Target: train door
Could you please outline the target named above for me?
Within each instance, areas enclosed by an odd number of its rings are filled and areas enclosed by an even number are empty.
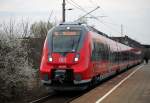
[[[106,67],[108,72],[111,72],[111,65],[110,60],[111,56],[109,55],[111,55],[110,50],[110,46],[107,42],[107,41],[106,39],[104,46],[105,51],[104,49],[105,57],[106,58],[104,58],[106,62]]]
[[[112,48],[110,44],[112,44],[111,41],[107,41],[108,51],[108,67],[109,71],[111,71],[113,66],[113,55]]]
[[[117,51],[116,54],[116,61],[117,69],[121,68],[119,67],[120,61],[120,57],[121,59],[120,54],[120,48],[118,43],[116,42]]]
[[[92,66],[94,74],[96,73],[97,74],[98,73],[97,64],[98,66],[97,59],[97,50],[95,41],[93,39],[92,46],[92,51],[91,58]]]

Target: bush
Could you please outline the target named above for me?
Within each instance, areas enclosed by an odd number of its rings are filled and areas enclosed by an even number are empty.
[[[39,83],[40,83],[37,69],[34,69],[39,67],[41,54],[44,40],[49,29],[53,26],[52,24],[48,22],[48,23],[43,22],[35,23],[30,27],[28,22],[21,21],[23,22],[16,24],[16,22],[12,20],[9,21],[11,22],[2,25],[0,28],[0,98],[1,102],[3,102],[14,99],[18,99],[18,97],[23,97],[30,92],[38,90],[40,87]]]
[[[21,96],[27,91],[28,87],[28,83],[30,79],[34,77],[34,72],[29,64],[27,59],[28,55],[26,48],[21,45],[23,43],[21,43],[22,41],[18,35],[21,33],[22,33],[22,31],[18,32],[17,30],[19,29],[15,29],[16,25],[11,22],[10,25],[3,25],[3,27],[0,32],[0,100],[1,100],[5,101],[13,98],[17,98],[20,96]]]

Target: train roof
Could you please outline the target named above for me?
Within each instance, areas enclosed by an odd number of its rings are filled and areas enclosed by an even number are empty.
[[[126,45],[113,40],[114,39],[112,39],[106,34],[100,31],[93,27],[86,24],[85,24],[78,22],[63,22],[65,23],[61,23],[56,27],[62,27],[60,28],[69,27],[74,27],[83,29],[83,28],[89,31],[95,32],[97,35],[95,35],[95,39],[96,38],[100,37],[102,39],[99,41],[103,41],[101,42],[106,43],[110,45],[111,43],[111,45],[110,49],[114,51],[118,51],[118,46],[120,51],[125,51],[135,49],[131,47]]]
[[[88,25],[78,22],[63,22],[65,23],[61,23],[57,26],[62,27],[70,26],[73,27],[86,27]]]
[[[99,34],[109,38],[110,37],[106,34],[100,31],[93,27],[83,23],[79,22],[63,22],[65,23],[61,23],[59,24],[60,28],[62,25],[62,27],[71,26],[79,27],[83,27],[89,30],[89,31],[93,31]]]

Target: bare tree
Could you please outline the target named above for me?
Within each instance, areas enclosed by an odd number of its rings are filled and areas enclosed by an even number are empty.
[[[35,23],[31,25],[31,35],[32,33],[33,37],[40,38],[45,38],[49,29],[51,29],[53,26],[53,24],[49,22],[45,22],[41,21],[39,22],[35,22]]]
[[[1,24],[2,26],[0,32],[0,100],[5,99],[5,100],[8,99],[20,96],[26,91],[28,87],[28,83],[30,78],[33,78],[34,74],[34,72],[30,65],[29,64],[27,59],[26,59],[28,55],[26,48],[25,49],[22,45],[22,41],[20,38],[20,37],[24,37],[28,35],[29,30],[28,23],[25,23],[25,25],[22,21],[21,25],[19,22],[18,25],[15,21],[11,20],[9,21],[11,22]],[[21,28],[23,29],[20,29]]]
[[[30,89],[32,88],[36,88],[37,84],[36,86],[32,81],[36,80],[38,84],[38,73],[36,68],[34,67],[38,68],[40,60],[41,51],[42,51],[43,42],[46,36],[49,29],[53,27],[54,24],[48,21],[49,22],[42,22],[42,21],[34,23],[31,26],[28,21],[24,21],[22,18],[22,21],[18,23],[14,20],[12,19],[7,23],[0,24],[0,98],[1,102],[3,100],[10,99],[12,98],[21,96]],[[37,40],[38,38],[38,42],[37,44]]]

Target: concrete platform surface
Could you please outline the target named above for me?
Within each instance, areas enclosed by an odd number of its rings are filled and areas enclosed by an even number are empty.
[[[101,84],[87,93],[71,102],[72,103],[150,103],[150,64],[146,65],[144,64],[137,66],[115,77]]]

